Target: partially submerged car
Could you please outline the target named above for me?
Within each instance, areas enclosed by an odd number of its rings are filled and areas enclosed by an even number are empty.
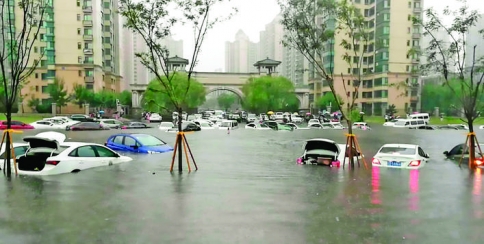
[[[110,136],[105,144],[107,147],[114,150],[131,152],[136,153],[146,153],[150,154],[159,153],[169,152],[175,150],[170,145],[158,138],[151,135],[143,134],[117,134]]]
[[[98,130],[107,130],[111,129],[109,127],[105,127],[101,124],[96,122],[81,122],[70,126],[66,126],[66,131],[79,131]]]
[[[467,151],[463,152],[465,145],[466,144],[462,143],[455,146],[449,151],[444,151],[443,154],[449,159],[457,159],[457,160],[462,158],[467,159],[469,158],[469,152],[468,147],[467,145],[466,150]],[[484,155],[480,155],[479,149],[476,145],[475,152],[475,158],[480,158],[484,157]],[[477,162],[478,166],[484,166],[484,164],[482,160]],[[484,144],[479,144],[480,148],[484,151]]]
[[[338,144],[332,140],[326,139],[313,139],[307,140],[303,146],[304,154],[296,161],[301,164],[315,164],[327,166],[332,166],[334,162],[344,163],[349,163],[349,156],[350,151],[345,149],[348,148],[346,144]],[[352,156],[355,162],[359,159],[361,159],[363,155],[354,148],[352,148]]]
[[[140,122],[129,122],[121,126],[121,129],[143,129],[152,128],[144,123]]]
[[[132,161],[130,157],[123,156],[104,146],[94,143],[72,142],[64,142],[66,138],[64,134],[56,132],[46,132],[33,136],[24,137],[24,141],[29,146],[23,155],[17,155],[17,160],[18,173],[22,175],[51,175],[75,172],[95,167],[112,165]],[[11,162],[13,167],[13,159]]]
[[[260,124],[257,122],[255,123],[248,123],[245,127],[245,129],[249,129],[262,130],[270,130],[271,128],[266,124]]]
[[[430,157],[419,145],[411,144],[386,144],[381,147],[372,160],[372,166],[377,167],[404,168],[402,169],[417,169],[421,168],[425,166]]]

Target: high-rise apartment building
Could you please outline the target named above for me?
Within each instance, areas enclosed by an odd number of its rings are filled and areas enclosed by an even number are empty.
[[[226,42],[225,47],[225,72],[238,73],[246,73],[255,72],[258,70],[253,66],[259,59],[258,51],[260,46],[256,43],[250,41],[248,36],[240,29],[236,34],[234,42]]]
[[[162,40],[161,41],[162,45],[166,47],[167,48],[169,52],[169,56],[172,57],[178,56],[179,57],[185,58],[184,55],[184,44],[183,40],[177,40],[173,39],[170,35]]]
[[[476,63],[474,66],[478,65],[482,67],[483,65],[482,58],[484,58],[484,40],[483,36],[478,32],[484,28],[484,15],[481,15],[481,17],[478,21],[476,25],[470,28],[467,34],[466,39],[466,55],[465,66],[469,68],[472,67],[473,61],[474,46],[476,46],[475,53],[475,57]]]
[[[284,47],[283,52],[283,57],[281,65],[282,69],[281,75],[287,78],[293,82],[296,87],[299,87],[307,85],[308,78],[308,74],[309,62],[297,49],[288,47]]]
[[[370,30],[371,41],[366,45],[354,45],[354,49],[364,51],[361,70],[362,75],[356,101],[360,109],[367,114],[383,115],[390,104],[396,105],[397,112],[401,114],[419,110],[419,93],[418,89],[419,75],[415,72],[418,68],[419,56],[408,54],[411,48],[419,49],[421,45],[421,27],[412,23],[411,17],[416,15],[421,16],[423,0],[396,1],[384,0],[356,0],[352,3],[362,11]],[[353,92],[352,84],[358,81],[356,65],[350,65],[340,57],[349,52],[340,45],[342,39],[348,37],[344,35],[345,30],[337,33],[334,40],[328,43],[326,53],[323,61],[327,68],[333,67],[335,92],[346,100],[354,94],[346,94],[347,90]],[[326,92],[330,91],[329,87],[326,82],[321,80],[315,73],[310,72],[310,87],[312,91],[309,96],[310,102],[314,102]],[[333,18],[315,20],[318,24],[324,23],[331,28],[335,28],[337,24]],[[351,57],[352,60],[358,61],[358,57]],[[350,88],[345,91],[345,87]]]
[[[49,100],[48,85],[52,83],[55,78],[61,79],[65,84],[67,90],[70,94],[77,83],[95,91],[107,90],[119,92],[121,88],[121,80],[119,64],[119,18],[117,13],[118,1],[114,0],[82,0],[70,1],[50,0],[44,15],[43,25],[40,31],[40,41],[34,45],[30,61],[36,60],[41,62],[22,90],[22,95],[27,97],[23,101],[35,98],[45,101]],[[16,22],[17,26],[22,25],[22,17],[17,17]],[[19,15],[21,10],[17,9],[15,13]],[[67,107],[63,112],[69,112]]]
[[[260,39],[259,43],[260,47],[259,52],[259,56],[263,59],[268,58],[279,61],[283,61],[283,55],[284,50],[282,42],[284,35],[284,28],[280,22],[283,15],[277,15],[273,20],[273,21],[269,23],[265,26],[265,30],[260,32]]]

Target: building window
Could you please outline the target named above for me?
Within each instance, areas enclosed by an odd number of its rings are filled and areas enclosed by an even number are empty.
[[[88,21],[92,21],[92,15],[88,14],[85,14],[84,16],[84,20]]]
[[[34,53],[37,53],[38,52],[38,48],[36,47],[34,47]]]
[[[390,32],[390,27],[389,26],[385,26],[384,28],[383,26],[383,34],[384,34],[388,35]]]
[[[382,65],[382,72],[388,72],[388,65]]]
[[[390,14],[388,13],[384,13],[384,21],[390,21]]]
[[[81,77],[82,77],[82,71],[80,69],[78,72],[78,76]]]
[[[79,8],[81,4],[80,0],[77,0],[76,3]]]
[[[78,63],[80,64],[84,63],[82,61],[82,57],[80,56],[78,56]]]
[[[82,43],[80,42],[78,42],[77,46],[79,50],[82,49]]]
[[[35,91],[38,92],[39,90],[39,86],[35,86]]]
[[[77,21],[81,21],[81,15],[79,14],[77,14]]]
[[[78,28],[77,30],[77,34],[80,35],[81,35],[81,28]]]
[[[39,75],[38,77],[38,73],[35,73],[35,78],[38,79]]]
[[[407,40],[407,46],[410,46],[410,40]]]
[[[47,86],[42,86],[42,93],[43,93],[46,94],[44,93],[49,93],[49,87]]]

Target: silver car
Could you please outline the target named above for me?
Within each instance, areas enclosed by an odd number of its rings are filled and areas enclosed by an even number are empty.
[[[104,127],[107,127],[111,129],[120,129],[123,124],[122,122],[114,119],[103,119],[99,120],[100,124]]]

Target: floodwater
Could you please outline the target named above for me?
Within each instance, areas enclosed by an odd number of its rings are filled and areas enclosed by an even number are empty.
[[[0,243],[16,244],[43,243],[211,243],[413,243],[483,243],[484,209],[482,173],[478,171],[473,173],[444,158],[442,152],[465,140],[466,131],[422,131],[376,127],[371,131],[357,131],[359,142],[365,154],[369,169],[362,166],[353,170],[306,165],[296,165],[295,159],[301,155],[303,140],[313,138],[328,138],[344,144],[344,132],[333,130],[303,130],[291,132],[263,131],[239,129],[228,134],[225,130],[195,132],[187,136],[199,168],[198,172],[184,173],[168,173],[172,154],[134,155],[134,162],[88,170],[77,173],[46,177],[17,177],[9,181],[1,175],[0,188]],[[371,167],[371,157],[383,143],[419,143],[433,159],[425,167],[414,171]],[[70,140],[103,142],[118,130],[97,132],[67,132]],[[173,144],[176,135],[152,129],[141,132],[153,134]],[[483,134],[478,132],[478,138],[484,140]]]

